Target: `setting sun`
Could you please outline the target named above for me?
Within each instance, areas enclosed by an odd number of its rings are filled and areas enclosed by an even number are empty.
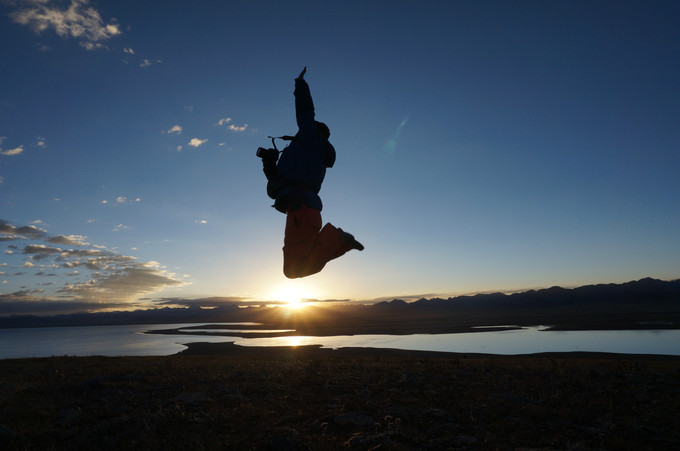
[[[304,303],[303,299],[298,298],[294,298],[286,302],[287,306],[288,307],[294,309],[299,309],[303,307],[304,307]]]
[[[298,284],[286,284],[288,285],[278,287],[272,292],[271,296],[272,300],[277,301],[291,308],[296,309],[302,308],[306,305],[306,301],[313,298],[311,291],[307,287],[303,287]]]

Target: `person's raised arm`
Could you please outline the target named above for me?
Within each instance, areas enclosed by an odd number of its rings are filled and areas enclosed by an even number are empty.
[[[306,71],[306,65],[295,80],[295,89],[294,93],[295,99],[296,117],[299,130],[305,127],[310,127],[314,126],[314,106],[309,87],[304,78]]]

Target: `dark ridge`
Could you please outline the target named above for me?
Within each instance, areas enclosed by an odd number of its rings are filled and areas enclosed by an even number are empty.
[[[291,311],[284,307],[247,307],[234,303],[208,309],[199,308],[200,302],[189,308],[170,308],[100,313],[80,313],[52,316],[12,316],[0,318],[0,328],[100,325],[247,322],[261,323],[265,329],[294,329],[297,334],[317,335],[446,333],[480,331],[474,326],[526,326],[545,325],[557,330],[591,330],[680,329],[680,280],[667,281],[645,278],[640,280],[619,284],[589,285],[571,289],[556,287],[510,294],[498,293],[470,295],[447,298],[421,299],[408,303],[400,299],[368,305],[352,303],[313,303],[298,311]]]

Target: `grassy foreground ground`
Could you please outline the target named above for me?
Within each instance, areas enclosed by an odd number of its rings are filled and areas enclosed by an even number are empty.
[[[182,354],[164,357],[62,357],[31,359],[0,360],[0,449],[164,449],[222,449],[323,450],[344,449],[407,450],[415,449],[524,450],[648,450],[677,449],[680,442],[680,359],[673,357],[612,355],[575,353],[508,357],[351,348],[334,351],[311,347],[289,348],[242,348],[229,344],[197,344]]]

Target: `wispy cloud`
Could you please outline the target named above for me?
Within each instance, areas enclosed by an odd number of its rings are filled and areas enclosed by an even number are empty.
[[[245,124],[241,126],[240,126],[233,125],[233,124],[228,126],[228,129],[232,131],[238,132],[242,132],[246,130],[248,126],[248,124]]]
[[[242,125],[237,125],[233,124],[233,119],[230,117],[222,117],[213,125],[218,126],[225,126],[228,130],[239,133],[247,130],[249,126],[246,122]],[[199,138],[193,138],[186,144],[191,147],[197,148],[208,142],[208,138],[203,139]],[[185,131],[181,125],[173,125],[170,129],[162,131],[161,133],[168,134],[176,133],[178,135]],[[184,149],[184,145],[180,145],[175,148],[178,152]],[[221,147],[226,146],[226,142],[218,142],[217,145]],[[185,109],[190,112],[193,111],[193,107],[186,106]]]
[[[32,260],[40,260],[48,257],[53,254],[60,254],[63,252],[61,248],[53,247],[42,244],[29,244],[24,247],[23,253],[25,254],[32,255]]]
[[[24,145],[20,145],[16,147],[12,148],[5,149],[2,145],[6,139],[6,137],[0,137],[0,155],[12,156],[20,154],[24,152]],[[47,148],[46,138],[38,136],[34,145],[31,145],[31,147],[37,147],[41,149]]]
[[[204,144],[209,140],[207,139],[192,138],[188,144],[190,146],[197,148]]]
[[[47,234],[46,230],[37,227],[33,225],[19,226],[19,227],[12,225],[5,221],[0,220],[0,241],[9,241],[27,239],[40,239],[46,236]]]
[[[114,201],[110,201],[107,199],[105,199],[101,201],[102,204],[107,205],[111,203],[115,206],[130,203],[136,203],[141,202],[141,198],[137,197],[133,199],[129,199],[125,196],[119,196],[112,200]]]
[[[53,244],[69,245],[72,246],[74,245],[79,246],[84,246],[90,244],[85,241],[87,237],[80,235],[69,235],[71,236],[57,235],[59,236],[54,236],[47,239],[47,242]]]
[[[174,133],[181,134],[182,130],[183,132],[183,127],[179,125],[175,125],[165,132],[166,133],[170,134]]]
[[[75,305],[81,310],[93,311],[114,308],[129,308],[140,304],[139,297],[171,287],[180,286],[186,284],[181,278],[169,272],[157,261],[140,262],[134,257],[117,253],[102,246],[90,245],[82,235],[49,235],[45,230],[32,225],[16,226],[0,219],[0,245],[4,244],[11,258],[24,260],[14,263],[3,262],[3,281],[19,276],[36,278],[35,286],[53,286],[51,294],[44,293],[44,289],[22,289],[13,293],[0,295],[0,315],[13,313],[49,310],[55,313],[70,311]],[[68,299],[55,310],[57,298]],[[37,283],[43,277],[50,277],[49,282]],[[63,285],[55,284],[54,280],[62,280]]]
[[[232,122],[232,117],[225,117],[227,118],[222,118],[218,120],[217,125],[219,126],[223,126],[229,124],[227,128],[232,131],[238,132],[242,132],[246,130],[249,124],[245,124],[241,126],[238,126],[230,123]]]
[[[116,270],[83,283],[68,285],[59,291],[82,300],[95,298],[100,302],[109,302],[124,299],[132,300],[143,295],[159,291],[169,286],[184,284],[162,270],[152,268],[148,268],[138,263]]]
[[[127,55],[123,61],[125,63],[130,63],[131,58],[139,62],[139,67],[145,68],[155,64],[163,63],[161,59],[156,59],[142,58],[138,56],[133,48],[129,47],[125,47],[122,51]]]
[[[148,67],[154,64],[157,64],[162,63],[162,60],[158,60],[142,59],[142,62],[138,65],[143,68]]]
[[[10,149],[5,150],[1,146],[0,149],[0,154],[10,156],[17,155],[23,152],[24,149],[22,144],[20,146]]]
[[[262,305],[263,301],[251,301],[251,298],[245,297],[211,297],[207,298],[190,299],[180,298],[164,298],[155,302],[155,305],[173,307],[202,307],[207,308],[214,307],[231,306]],[[272,304],[275,302],[269,303],[267,304]]]
[[[49,30],[60,36],[77,40],[81,46],[88,50],[94,50],[104,47],[103,42],[122,33],[116,20],[112,19],[105,23],[100,14],[94,7],[90,6],[89,0],[71,0],[67,7],[62,8],[59,2],[51,0],[25,0],[9,3],[17,8],[8,15],[16,23],[30,27],[37,35]]]

